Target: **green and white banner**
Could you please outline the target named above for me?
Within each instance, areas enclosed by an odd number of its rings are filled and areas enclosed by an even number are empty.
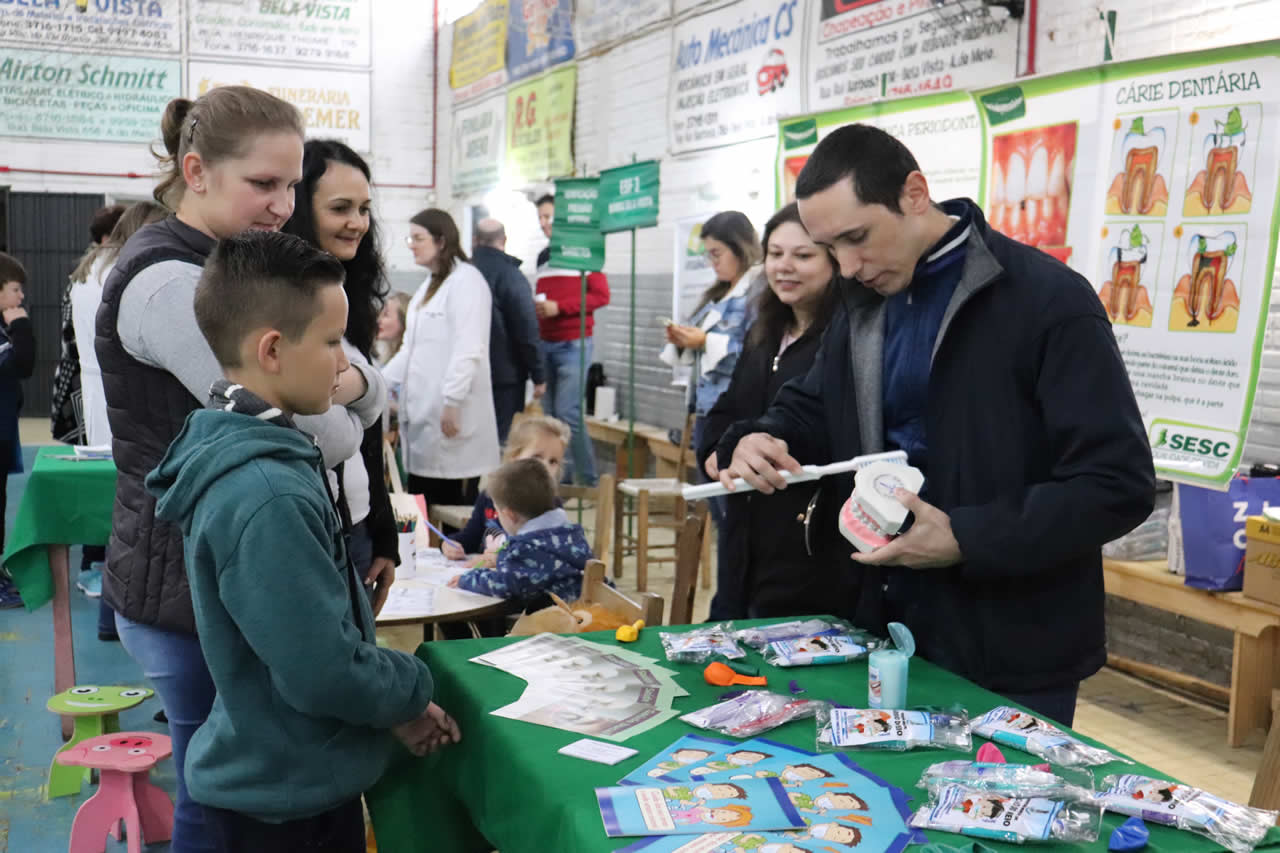
[[[0,136],[31,137],[118,142],[147,142],[156,139],[160,121],[168,101],[182,93],[181,64],[175,59],[126,57],[1,48],[0,61]]]
[[[479,102],[455,108],[453,112],[452,149],[452,191],[454,196],[462,197],[487,191],[500,183],[505,150],[506,95],[499,93]]]
[[[607,233],[638,228],[652,227],[657,224],[659,212],[659,165],[657,161],[650,160],[602,171],[599,180],[599,212],[600,230]]]
[[[1149,432],[1159,476],[1223,489],[1239,465],[1255,398],[1280,226],[1280,41],[1120,64],[1024,81],[983,91],[894,102],[783,121],[778,156],[779,195],[789,199],[799,172],[817,140],[845,122],[873,122],[900,137],[915,153],[936,199],[965,194],[981,202],[993,228],[1069,263],[1092,283],[1110,318]]]

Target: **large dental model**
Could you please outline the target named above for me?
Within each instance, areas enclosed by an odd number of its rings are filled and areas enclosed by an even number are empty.
[[[908,511],[895,496],[896,489],[902,488],[917,495],[924,482],[924,476],[919,469],[907,465],[877,462],[856,471],[854,490],[840,511],[838,524],[841,534],[861,552],[868,553],[886,545],[896,536],[905,522]]]

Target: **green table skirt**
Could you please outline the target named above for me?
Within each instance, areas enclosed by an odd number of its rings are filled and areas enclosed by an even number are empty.
[[[14,526],[7,536],[3,562],[11,574],[27,609],[35,611],[53,598],[53,582],[45,545],[105,545],[109,538],[116,483],[116,470],[113,462],[105,460],[69,461],[52,458],[73,453],[68,446],[40,447],[17,511]]]
[[[424,643],[417,652],[435,675],[436,701],[458,720],[464,740],[422,760],[404,754],[367,796],[380,853],[450,852],[559,853],[618,850],[635,839],[607,839],[592,789],[610,785],[684,734],[701,732],[676,718],[624,742],[639,754],[611,767],[557,754],[557,750],[583,735],[492,716],[488,713],[519,698],[526,683],[511,674],[469,662],[469,658],[519,639],[505,638]],[[850,706],[866,706],[867,663],[858,663],[782,670],[762,664],[761,673],[769,677],[771,689],[784,693],[793,678],[806,690],[806,698],[830,699]],[[962,703],[973,717],[1008,701],[917,657],[911,661],[908,705]],[[960,752],[925,749],[904,753],[859,753],[853,758],[868,770],[916,796],[923,793],[914,787],[924,768],[938,761],[964,757]],[[709,686],[701,678],[702,665],[662,663],[681,672],[679,682],[691,695],[675,700],[674,707],[683,713],[715,703],[725,688]],[[1169,828],[1152,826],[1149,852],[1218,850],[1208,839]],[[761,736],[812,750],[816,744],[813,719],[794,721]],[[661,661],[665,660],[656,628],[648,628],[630,649]],[[1123,819],[1108,813],[1098,843],[1067,846],[1105,851],[1110,833]],[[1150,768],[1116,763],[1099,768],[1098,777],[1111,772],[1143,772],[1170,778]],[[966,846],[970,840],[958,835],[929,831],[932,842]],[[611,632],[580,635],[594,642],[615,644]],[[1013,762],[1036,760],[1014,748],[1002,749]],[[1265,847],[1280,847],[1280,830],[1272,830]],[[1124,744],[1109,744],[1111,751],[1123,752]],[[1018,846],[983,841],[994,848]],[[987,741],[975,736],[974,751]],[[762,662],[750,651],[750,662]],[[756,620],[745,625],[780,620]],[[690,630],[685,626],[663,630]]]

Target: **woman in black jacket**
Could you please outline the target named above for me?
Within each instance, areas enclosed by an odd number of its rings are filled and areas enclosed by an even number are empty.
[[[859,573],[838,533],[835,519],[843,496],[822,493],[819,481],[794,485],[768,496],[755,492],[729,497],[726,521],[720,531],[723,543],[719,571],[720,585],[711,606],[711,620],[826,614],[851,616],[857,599]],[[831,256],[808,237],[794,202],[778,211],[764,228],[765,274],[769,286],[759,291],[757,313],[729,386],[709,413],[697,451],[700,463],[713,480],[717,477],[715,447],[730,425],[763,415],[778,390],[791,379],[805,375],[813,363],[826,322],[840,306],[838,270]]]
[[[379,245],[379,231],[371,210],[371,173],[366,161],[345,144],[331,140],[309,140],[304,145],[303,178],[295,187],[295,211],[282,230],[310,242],[341,260],[347,273],[344,285],[348,300],[348,320],[345,338],[349,359],[372,363],[379,316],[390,290]],[[351,528],[350,546],[353,563],[371,592],[375,615],[384,605],[399,562],[398,530],[388,495],[383,458],[383,421],[380,417],[365,431],[359,452],[335,468],[340,509]]]

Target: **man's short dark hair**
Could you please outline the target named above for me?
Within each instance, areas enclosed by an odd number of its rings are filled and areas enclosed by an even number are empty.
[[[553,194],[548,193],[541,196],[535,201],[535,207],[540,207],[544,204],[549,203],[554,205],[555,200]]]
[[[25,268],[17,259],[6,253],[0,251],[0,285],[7,284],[8,282],[15,281],[22,285],[26,285],[26,275]]]
[[[918,163],[908,148],[895,137],[878,128],[863,124],[851,124],[839,128],[823,139],[810,156],[797,179],[795,190],[797,199],[806,199],[846,178],[852,178],[856,197],[864,205],[880,204],[895,213],[901,213],[899,200],[908,175],[919,170]]]
[[[92,242],[98,244],[108,237],[127,208],[122,204],[114,204],[99,209],[92,217],[90,225],[90,233]]]
[[[247,231],[239,235],[218,241],[207,262],[195,292],[194,309],[198,325],[223,368],[241,367],[240,349],[245,337],[255,329],[273,328],[290,341],[299,340],[321,310],[318,295],[323,287],[343,284],[345,274],[342,262],[295,236],[276,232]]]
[[[556,498],[556,484],[550,472],[544,463],[534,458],[525,458],[506,463],[487,475],[485,487],[496,507],[504,508],[527,520],[535,518],[555,508]]]

